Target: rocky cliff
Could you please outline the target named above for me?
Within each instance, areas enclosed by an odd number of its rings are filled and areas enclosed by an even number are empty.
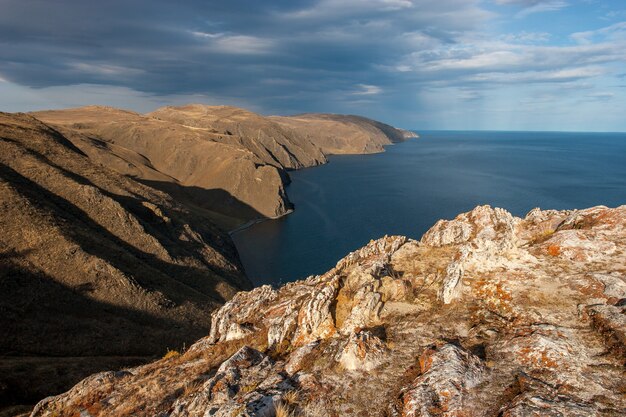
[[[612,209],[604,207],[568,211],[534,210],[520,219],[501,209],[480,206],[451,220],[441,220],[418,241],[396,236],[381,238],[341,259],[331,271],[275,289],[266,285],[237,295],[212,315],[211,332],[182,353],[144,366],[92,375],[64,394],[44,400],[34,410],[31,416],[272,416],[277,415],[332,416],[620,416],[626,413],[624,366],[626,355],[626,206]]]
[[[188,105],[179,107],[165,107],[145,115],[107,107],[93,106],[75,109],[38,112],[33,115],[56,128],[91,158],[112,169],[166,192],[187,205],[196,207],[225,229],[232,229],[250,220],[279,217],[289,212],[292,207],[285,192],[285,186],[289,180],[287,171],[326,163],[326,153],[369,153],[382,151],[384,146],[415,135],[372,120],[353,116],[329,115],[309,115],[294,117],[269,118],[239,108],[227,106]]]
[[[61,133],[29,115],[0,113],[0,326],[2,333],[0,340],[0,403],[37,401],[43,396],[67,388],[86,375],[96,370],[131,362],[136,364],[143,357],[163,354],[168,346],[173,348],[201,337],[210,326],[208,313],[231,298],[238,290],[251,288],[229,237],[204,217],[179,204],[166,194],[97,164]],[[99,160],[116,160],[106,146],[88,139],[78,138],[86,142],[76,142]]]

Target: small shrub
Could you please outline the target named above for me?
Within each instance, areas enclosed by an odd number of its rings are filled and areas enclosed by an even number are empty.
[[[172,350],[168,349],[168,350],[165,354],[162,359],[167,359],[174,358],[180,356],[180,352],[176,350]]]
[[[550,229],[546,229],[535,235],[531,242],[531,244],[539,244],[544,242],[554,235],[555,231],[555,230]]]

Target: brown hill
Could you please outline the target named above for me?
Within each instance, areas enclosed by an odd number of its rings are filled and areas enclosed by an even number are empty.
[[[303,114],[289,117],[274,116],[270,119],[285,127],[295,130],[320,148],[326,155],[335,154],[360,154],[375,153],[384,151],[384,146],[394,143],[402,142],[407,139],[417,137],[413,132],[405,131],[377,121],[358,116],[330,114]]]
[[[284,215],[291,207],[285,196],[284,187],[285,174],[282,169],[266,163],[252,152],[239,144],[237,137],[209,129],[191,127],[122,110],[95,106],[81,108],[33,113],[36,117],[55,126],[80,148],[91,157],[123,174],[135,176],[138,180],[167,192],[186,203],[207,209],[214,214],[212,218],[226,228],[232,228],[250,219]],[[98,151],[104,147],[108,151],[102,156]]]
[[[222,137],[228,136],[243,148],[251,151],[265,163],[286,169],[298,169],[318,165],[326,162],[326,158],[319,148],[304,137],[297,131],[284,127],[271,119],[240,108],[229,106],[211,106],[192,104],[178,107],[164,107],[146,115],[159,119],[177,123],[189,127],[207,129],[216,133],[220,133]]]
[[[39,112],[33,113],[36,117],[56,127],[93,159],[124,174],[133,176],[145,183],[167,192],[184,203],[206,210],[205,214],[226,229],[232,229],[250,220],[282,216],[290,211],[291,205],[285,193],[285,186],[289,179],[286,171],[326,163],[325,153],[369,153],[383,151],[383,146],[412,137],[405,132],[382,123],[356,116],[326,115],[306,115],[295,117],[264,117],[246,110],[228,106],[187,105],[179,107],[164,107],[146,115],[106,107],[92,106],[75,109]]]
[[[140,155],[83,137],[73,140],[89,152],[84,152],[57,131],[29,115],[0,113],[0,270],[0,356],[0,401],[31,401],[63,387],[89,372],[140,357],[162,354],[167,346],[174,347],[203,335],[209,327],[209,312],[233,296],[237,290],[250,288],[230,238],[200,215],[178,204],[166,194],[97,164],[93,160],[115,167],[126,161],[140,160]],[[59,357],[78,357],[66,373]],[[138,162],[134,167],[145,170],[142,175],[163,175]],[[28,380],[23,378],[24,366],[30,367]],[[109,152],[110,146],[118,153]]]

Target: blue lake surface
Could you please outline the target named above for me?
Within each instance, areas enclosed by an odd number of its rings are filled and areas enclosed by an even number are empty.
[[[387,147],[385,153],[370,155],[331,156],[329,164],[290,173],[292,181],[287,190],[290,199],[295,205],[295,212],[281,219],[260,223],[233,235],[247,274],[255,284],[278,284],[325,272],[346,254],[385,234],[399,234],[418,239],[440,218],[449,219],[482,203],[504,208],[518,216],[524,216],[531,208],[556,209],[583,208],[598,205],[616,206],[626,204],[626,133],[496,132],[471,132],[421,131],[420,138]]]

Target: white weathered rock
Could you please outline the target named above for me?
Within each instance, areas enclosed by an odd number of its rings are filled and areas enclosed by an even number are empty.
[[[230,416],[235,415],[250,417],[270,417],[275,415],[275,403],[279,401],[283,393],[293,388],[290,382],[276,372],[275,365],[271,359],[257,350],[244,346],[220,366],[215,375],[209,379],[198,389],[193,393],[177,400],[173,405],[170,417]]]
[[[293,335],[297,327],[299,312],[302,305],[301,300],[297,299],[293,300],[291,299],[286,302],[279,304],[273,309],[269,315],[270,317],[266,320],[268,344],[268,347],[279,346],[284,342],[288,342]]]
[[[616,351],[618,355],[626,356],[626,305],[619,306],[605,305],[595,305],[588,307],[587,312],[591,318],[593,325],[604,337],[609,349]]]
[[[471,248],[466,245],[461,247],[457,256],[448,266],[442,283],[440,294],[440,298],[445,304],[449,304],[458,294],[457,287],[464,273],[466,263],[470,257]]]
[[[376,240],[372,240],[369,244],[360,249],[349,254],[338,262],[335,268],[337,271],[341,271],[352,265],[357,263],[363,267],[371,267],[375,264],[381,265],[387,265],[391,257],[402,245],[410,240],[404,236],[386,236]]]
[[[519,364],[529,371],[537,370],[546,371],[553,371],[558,369],[562,374],[568,366],[573,365],[570,360],[577,342],[573,340],[571,330],[563,327],[548,325],[534,325],[529,327],[520,327],[513,335],[500,341],[497,347],[497,355],[507,356],[511,361]]]
[[[303,364],[304,359],[312,353],[319,345],[319,341],[315,341],[300,347],[290,354],[286,362],[285,366],[285,370],[290,376],[302,370]]]
[[[593,278],[598,281],[604,286],[603,291],[606,296],[618,299],[626,298],[626,275],[618,272],[614,272],[609,274],[592,274]]]
[[[436,247],[448,245],[460,245],[458,252],[447,267],[440,293],[440,298],[446,305],[459,295],[457,287],[468,267],[473,266],[478,270],[487,270],[508,263],[508,258],[517,255],[517,248],[523,242],[518,236],[518,228],[522,220],[515,217],[503,209],[486,206],[479,206],[470,212],[462,214],[450,221],[441,220],[423,236],[421,242],[426,245]]]
[[[334,320],[331,311],[331,307],[336,297],[339,287],[339,277],[336,275],[310,295],[310,297],[303,305],[299,312],[297,326],[293,341],[294,346],[300,346],[309,343],[318,339],[327,338],[336,332]]]
[[[409,417],[415,417],[473,415],[472,406],[466,399],[467,392],[481,381],[485,374],[484,366],[479,358],[451,344],[447,344],[437,349],[428,349],[420,358],[421,374],[402,392],[402,416]]]
[[[599,415],[600,410],[591,404],[585,403],[581,401],[577,401],[570,397],[560,394],[558,390],[542,381],[523,374],[518,377],[517,383],[522,392],[515,397],[511,402],[507,404],[499,410],[499,416],[508,417],[543,416],[550,417],[582,417]]]
[[[354,296],[352,309],[340,329],[343,334],[349,334],[358,329],[372,326],[380,323],[380,312],[383,306],[381,294],[373,290],[373,286],[370,285],[359,288]]]
[[[520,223],[521,219],[515,217],[505,210],[500,208],[492,208],[487,205],[479,206],[467,213],[460,214],[454,220],[440,220],[430,229],[425,233],[421,240],[423,244],[436,247],[454,244],[457,245],[476,240],[513,240],[516,226]]]
[[[213,314],[211,324],[211,328],[208,341],[212,343],[239,339],[250,333],[250,327],[249,323],[253,323],[258,319],[257,315],[261,306],[275,299],[278,294],[269,285],[265,285],[248,292],[239,292],[228,302]]]
[[[337,356],[337,361],[341,364],[344,369],[352,371],[371,371],[380,365],[383,361],[386,348],[383,342],[369,331],[363,331],[351,334],[349,338]]]

